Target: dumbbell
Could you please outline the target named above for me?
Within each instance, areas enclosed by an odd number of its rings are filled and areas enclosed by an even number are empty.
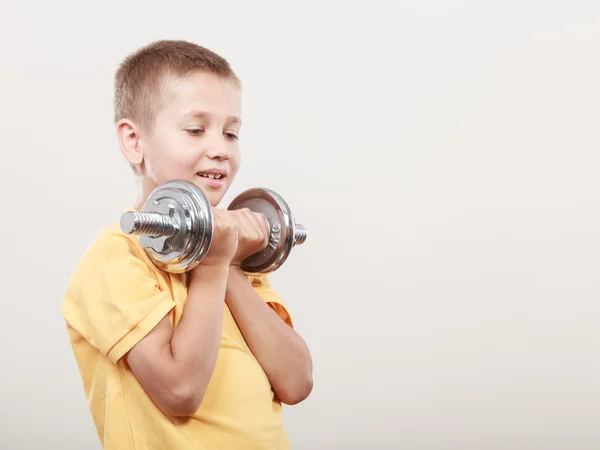
[[[153,190],[140,211],[127,211],[121,216],[120,223],[121,230],[128,235],[140,235],[140,244],[154,264],[162,270],[172,273],[182,273],[191,270],[199,264],[209,251],[213,239],[214,229],[214,219],[210,202],[202,190],[193,183],[183,180],[171,180],[160,185]],[[231,210],[246,208],[265,216],[269,227],[269,239],[267,247],[241,261],[241,269],[248,273],[270,273],[278,269],[287,259],[293,247],[304,243],[307,237],[306,229],[296,222],[287,203],[274,191],[264,188],[253,188],[240,193],[226,209]]]

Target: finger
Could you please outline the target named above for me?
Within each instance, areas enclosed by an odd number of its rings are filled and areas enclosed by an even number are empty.
[[[256,228],[259,238],[259,240],[264,249],[268,243],[268,240],[270,232],[268,222],[265,215],[261,213],[250,211],[250,219]]]
[[[246,216],[250,222],[254,226],[257,231],[257,234],[262,235],[267,232],[268,228],[268,224],[267,223],[266,218],[263,214],[254,212],[248,208],[244,208],[243,211]]]
[[[253,238],[253,243],[256,247],[257,251],[259,251],[267,247],[269,240],[268,228],[266,220],[262,214],[256,213],[249,209],[245,209],[244,212],[248,220],[252,225],[254,231]]]
[[[254,228],[257,242],[262,243],[267,235],[267,227],[265,221],[261,221],[261,220],[258,214],[250,210],[247,213],[248,219],[252,224]]]
[[[270,231],[268,221],[265,215],[261,213],[253,213],[253,215],[256,219],[258,221],[259,225],[264,232],[264,233],[268,235]]]
[[[264,223],[261,223],[257,216],[258,215],[249,209],[244,209],[243,211],[248,221],[252,225],[254,232],[254,238],[258,240],[263,240],[265,233],[265,227]]]
[[[253,239],[254,231],[252,222],[249,219],[245,211],[241,210],[235,211],[235,216],[238,223],[239,223],[240,229],[245,239],[249,240]]]
[[[219,211],[214,211],[214,226],[216,230],[221,230],[229,234],[236,232],[237,234],[238,226],[237,221],[233,220],[232,221],[232,217],[221,210],[217,210]]]

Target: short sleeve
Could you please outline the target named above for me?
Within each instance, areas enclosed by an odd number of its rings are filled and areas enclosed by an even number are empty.
[[[175,305],[168,291],[162,291],[157,278],[141,255],[141,249],[125,236],[105,234],[100,236],[88,250],[77,267],[71,279],[64,297],[62,311],[67,324],[112,361],[116,362],[153,329]]]
[[[282,298],[273,290],[269,279],[267,275],[260,275],[258,276],[250,276],[249,278],[252,285],[255,290],[264,301],[275,310],[280,317],[291,327],[295,328],[290,314]]]

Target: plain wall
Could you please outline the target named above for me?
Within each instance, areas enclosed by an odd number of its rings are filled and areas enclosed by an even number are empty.
[[[2,326],[0,332],[0,449],[100,449],[61,315],[62,298],[71,272],[101,227],[114,222],[135,199],[138,189],[118,148],[112,120],[113,71],[126,54],[157,38],[189,39],[226,56],[244,83],[242,170],[223,203],[245,188],[262,185],[280,192],[308,232],[308,239],[270,279],[287,303],[299,330],[310,346],[314,360],[315,388],[308,401],[283,411],[293,450],[341,449],[480,450],[583,450],[600,448],[600,377],[599,230],[600,9],[597,2],[487,1],[414,1],[390,2],[142,2],[3,2],[0,14],[0,118],[2,217]]]

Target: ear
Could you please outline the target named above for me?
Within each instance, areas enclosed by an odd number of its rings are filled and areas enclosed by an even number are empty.
[[[137,167],[142,165],[144,158],[143,151],[140,144],[140,135],[138,129],[134,123],[127,119],[123,119],[116,124],[116,131],[121,151],[126,159],[132,166]]]

